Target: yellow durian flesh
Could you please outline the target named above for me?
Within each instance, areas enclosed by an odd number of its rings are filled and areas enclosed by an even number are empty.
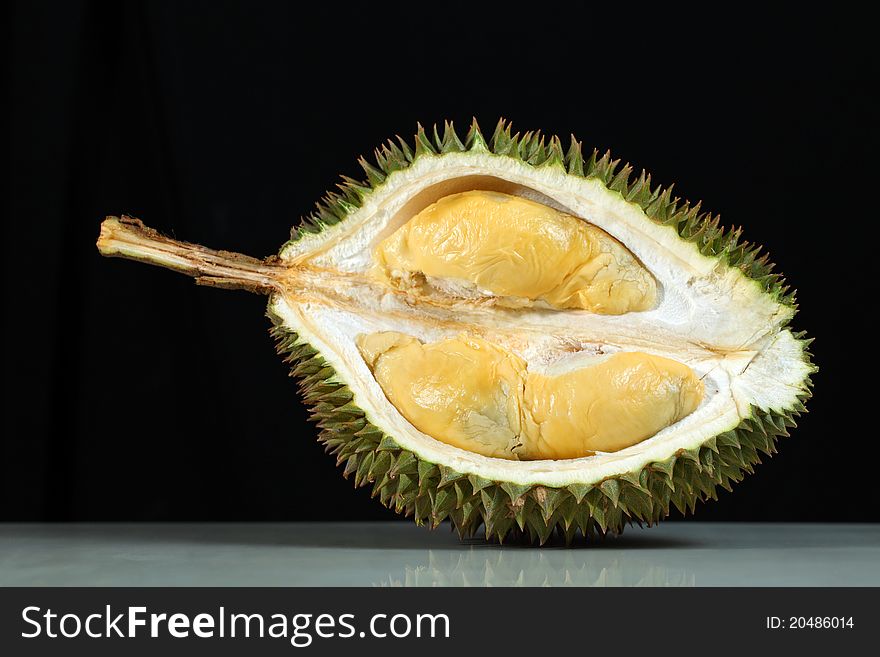
[[[555,375],[530,372],[526,360],[507,349],[478,337],[465,335],[426,344],[413,337],[395,331],[361,335],[357,345],[387,398],[416,429],[441,441],[485,456],[523,460],[580,458],[601,451],[616,451],[642,441],[695,411],[704,396],[703,384],[690,367],[676,361],[640,352],[618,352]]]
[[[419,293],[426,290],[471,299],[489,299],[501,306],[522,307],[542,304],[558,309],[582,309],[596,313],[613,315],[648,310],[657,305],[658,293],[656,280],[625,247],[605,232],[581,219],[528,199],[493,191],[469,191],[443,197],[421,211],[378,244],[373,253],[375,276],[397,288]]]
[[[380,386],[389,400],[413,426],[440,441],[487,456],[510,458],[520,446],[522,373],[525,363],[515,355],[480,339],[463,337],[430,344],[423,344],[415,338],[394,331],[359,336],[358,345]]]
[[[523,458],[536,459],[559,459],[580,457],[591,451],[613,452],[636,444],[689,415],[699,406],[704,394],[704,384],[691,368],[675,360],[639,352],[618,352],[592,365],[554,376],[528,373],[524,391],[525,414],[537,428],[531,437]]]

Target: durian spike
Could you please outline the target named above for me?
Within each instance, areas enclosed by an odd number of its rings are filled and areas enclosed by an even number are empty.
[[[279,280],[280,262],[276,255],[262,260],[234,252],[211,249],[198,245],[171,239],[144,225],[139,219],[123,215],[119,217],[109,216],[102,222],[97,247],[103,256],[126,258],[160,266],[195,277],[195,284],[230,289],[240,289],[259,294],[268,294],[283,289]]]

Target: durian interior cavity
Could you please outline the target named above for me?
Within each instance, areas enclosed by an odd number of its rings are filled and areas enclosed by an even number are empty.
[[[509,459],[565,459],[618,450],[640,442],[694,411],[703,397],[703,385],[690,368],[678,362],[638,352],[620,353],[563,374],[549,375],[528,371],[525,360],[495,344],[468,333],[429,344],[397,331],[358,336],[358,346],[389,401],[419,430],[448,444],[486,456]],[[412,217],[373,249],[373,275],[381,282],[419,297],[444,296],[514,308],[540,305],[558,310],[574,309],[614,315],[647,310],[655,304],[658,294],[655,280],[623,245],[601,230],[576,217],[539,202],[496,191],[472,190],[442,197]]]
[[[643,467],[737,426],[754,409],[789,409],[796,403],[810,369],[801,344],[784,325],[793,313],[720,258],[702,256],[694,243],[682,239],[673,228],[648,220],[642,210],[595,180],[570,176],[557,167],[539,168],[488,153],[468,153],[418,158],[411,167],[393,173],[345,221],[287,244],[280,257],[296,269],[297,280],[289,292],[274,295],[270,310],[321,354],[354,393],[354,403],[366,413],[367,419],[424,460],[449,466],[459,472],[523,484],[565,485],[573,482],[588,483]],[[705,385],[700,407],[646,439],[618,451],[562,460],[512,460],[489,457],[445,443],[413,426],[389,400],[357,346],[358,336],[394,330],[430,344],[467,333],[511,350],[527,362],[529,372],[567,372],[575,361],[597,354],[636,351],[667,358],[689,367]],[[426,304],[372,278],[374,248],[423,210],[443,197],[473,190],[501,192],[532,200],[584,220],[607,233],[625,247],[657,283],[658,301],[648,310],[615,315],[572,309],[486,307],[467,299],[451,305]]]
[[[373,276],[394,287],[421,296],[444,296],[517,308],[537,305],[557,309],[581,309],[598,313],[615,315],[651,309],[657,302],[658,293],[656,281],[623,245],[605,232],[581,219],[539,202],[496,191],[473,190],[443,197],[422,210],[377,245],[373,251]]]
[[[353,403],[364,411],[368,420],[394,438],[395,442],[430,462],[446,465],[460,472],[517,483],[559,486],[574,482],[588,483],[631,470],[653,460],[662,460],[679,449],[686,449],[737,425],[749,405],[737,406],[737,390],[730,374],[743,369],[744,363],[720,361],[717,356],[695,351],[685,352],[653,346],[638,351],[685,363],[704,384],[703,400],[696,410],[647,439],[615,452],[599,452],[591,456],[558,460],[513,460],[490,457],[444,442],[416,428],[388,398],[357,345],[358,337],[391,330],[414,336],[426,344],[457,337],[462,329],[425,322],[417,316],[408,317],[360,313],[332,304],[316,303],[302,304],[299,300],[287,301],[283,295],[274,295],[270,311],[320,353],[354,395]],[[525,360],[529,371],[552,375],[581,368],[591,359],[630,350],[619,345],[580,342],[555,336],[509,330],[505,332],[479,331],[489,340]],[[755,362],[747,371],[741,383],[764,391],[767,371],[775,369],[775,363]],[[785,350],[798,347],[792,338],[773,350],[776,357],[787,361],[791,356]]]
[[[286,244],[279,256],[288,263],[365,277],[374,266],[373,252],[376,246],[428,206],[446,196],[473,190],[494,191],[529,199],[584,220],[602,230],[625,246],[656,281],[660,299],[651,310],[614,316],[589,312],[590,317],[578,317],[576,331],[603,339],[638,341],[647,336],[665,341],[686,339],[689,343],[709,345],[720,350],[741,350],[771,334],[791,317],[792,310],[773,301],[758,285],[717,259],[701,255],[694,244],[681,239],[673,228],[650,222],[640,208],[593,179],[572,177],[553,167],[541,169],[490,154],[450,154],[435,158],[420,158],[409,168],[393,173],[382,186],[365,199],[364,205],[338,224]],[[517,323],[534,325],[550,333],[572,323],[565,313],[529,313],[526,308],[518,314]],[[497,312],[500,321],[506,321],[504,312]]]
[[[359,335],[357,345],[386,397],[414,427],[440,441],[485,456],[516,460],[565,459],[589,456],[597,451],[612,452],[634,445],[693,412],[702,402],[704,386],[693,370],[678,361],[639,352],[625,352],[581,358],[577,365],[545,372],[529,370],[527,362],[512,351],[467,333],[429,344],[397,331]]]

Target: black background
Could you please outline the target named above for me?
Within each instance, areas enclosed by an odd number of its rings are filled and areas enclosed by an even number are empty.
[[[474,115],[489,133],[500,115],[513,120],[515,128],[576,136],[642,168],[746,230],[746,237],[765,245],[799,292],[801,311],[794,324],[816,337],[816,394],[800,427],[752,477],[697,512],[700,520],[877,521],[876,432],[865,406],[870,388],[847,363],[875,367],[875,351],[863,342],[876,304],[870,247],[877,209],[869,165],[878,144],[873,92],[879,73],[858,14],[769,15],[713,9],[713,14],[642,14],[627,6],[605,8],[537,3],[519,8],[378,3],[303,9],[302,3],[232,2],[21,2],[11,7],[6,120],[11,189],[4,198],[4,399],[0,517],[9,520],[213,520],[393,518],[363,490],[354,491],[323,451],[268,336],[263,297],[193,286],[185,277],[137,264],[100,258],[93,245],[102,216],[127,212],[176,237],[259,256],[275,252],[292,226],[342,173],[360,177],[355,160],[395,133],[411,134],[417,124],[453,119],[463,129]]]

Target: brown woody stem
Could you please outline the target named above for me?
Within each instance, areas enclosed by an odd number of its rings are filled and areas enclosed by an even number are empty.
[[[101,254],[110,257],[122,257],[160,266],[193,276],[196,284],[233,289],[241,289],[260,294],[269,294],[282,288],[279,278],[280,264],[275,256],[262,260],[232,252],[209,249],[201,246],[171,239],[144,225],[139,219],[123,215],[119,217],[109,216],[102,223],[97,245]]]

